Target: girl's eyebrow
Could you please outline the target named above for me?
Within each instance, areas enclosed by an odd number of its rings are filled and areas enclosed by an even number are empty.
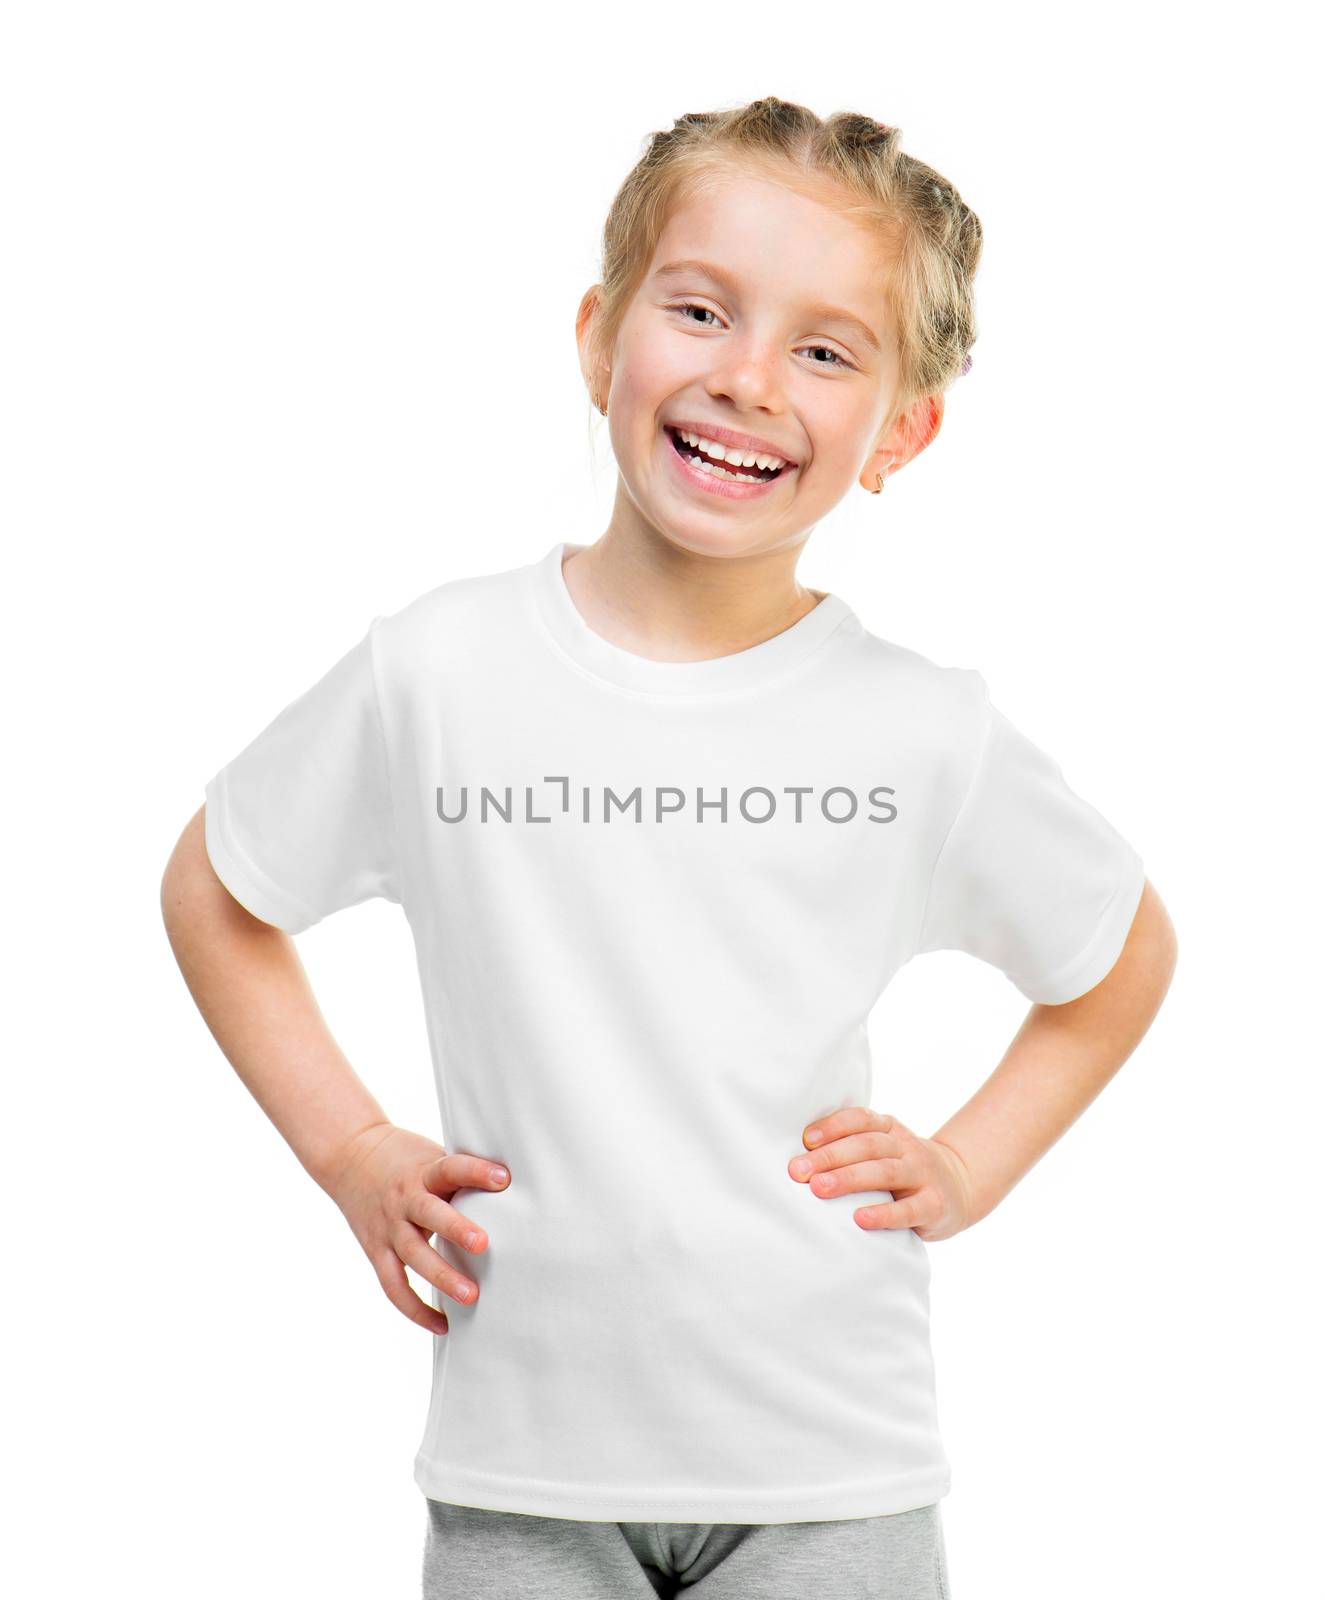
[[[703,275],[729,292],[735,292],[737,286],[731,275],[717,265],[700,260],[681,260],[665,264],[654,272],[655,279]],[[860,318],[840,308],[824,303],[815,303],[804,308],[806,314],[816,320],[832,320],[851,328],[877,354],[882,354],[880,341],[869,325]]]

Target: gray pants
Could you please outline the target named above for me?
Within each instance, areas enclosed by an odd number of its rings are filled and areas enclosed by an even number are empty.
[[[945,1551],[938,1503],[893,1515],[857,1519],[765,1524],[720,1524],[582,1521],[476,1508],[427,1499],[428,1522],[423,1567],[423,1600],[648,1600],[694,1590],[695,1600],[785,1600],[822,1594],[836,1600],[949,1600]]]

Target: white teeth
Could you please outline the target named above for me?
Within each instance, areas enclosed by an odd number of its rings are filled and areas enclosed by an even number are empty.
[[[775,455],[745,451],[723,445],[690,432],[678,430],[680,437],[716,461],[726,461],[736,467],[758,466],[762,470],[784,467],[787,463],[784,459]]]
[[[690,462],[701,470],[713,476],[731,481],[747,483],[759,483],[768,481],[755,476],[729,472],[718,466],[708,462],[699,457],[690,457]]]

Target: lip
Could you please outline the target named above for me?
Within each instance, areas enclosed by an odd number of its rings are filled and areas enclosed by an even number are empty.
[[[775,492],[784,479],[794,474],[796,467],[788,465],[775,477],[765,481],[744,483],[728,479],[720,479],[690,464],[676,448],[668,430],[674,424],[668,424],[658,430],[662,447],[685,483],[709,494],[729,499],[742,500],[760,497]],[[701,431],[686,424],[687,431]],[[710,433],[704,432],[703,437],[713,437]]]
[[[792,468],[797,467],[799,462],[773,443],[755,436],[713,424],[686,419],[670,419],[664,423],[664,427],[692,433],[741,450],[776,456]]]

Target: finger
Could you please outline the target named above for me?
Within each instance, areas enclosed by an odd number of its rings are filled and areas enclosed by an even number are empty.
[[[400,1259],[393,1253],[388,1252],[379,1262],[373,1262],[380,1284],[390,1300],[410,1320],[438,1335],[445,1334],[449,1331],[449,1323],[444,1313],[423,1301],[410,1286]]]
[[[840,1109],[813,1121],[803,1131],[803,1142],[812,1149],[844,1134],[862,1129],[866,1124],[866,1120],[871,1114],[867,1108],[857,1106]]]
[[[927,1208],[918,1194],[875,1205],[858,1208],[853,1217],[863,1229],[897,1229],[913,1227],[924,1222],[927,1217]]]
[[[399,1258],[438,1290],[465,1305],[472,1305],[478,1297],[478,1285],[446,1261],[444,1257],[430,1246],[417,1228],[411,1224],[403,1224],[392,1236],[392,1246]]]
[[[878,1113],[868,1107],[853,1106],[836,1111],[807,1125],[803,1133],[803,1141],[809,1148],[814,1149],[845,1134],[871,1129],[882,1132],[891,1132],[902,1127],[891,1115]]]
[[[477,1252],[486,1248],[488,1241],[486,1231],[449,1203],[426,1190],[422,1190],[407,1197],[404,1214],[405,1220],[424,1229],[426,1233],[440,1235],[465,1250]]]
[[[818,1196],[866,1190],[886,1190],[891,1193],[915,1187],[916,1181],[909,1171],[911,1164],[907,1157],[887,1157],[876,1160],[863,1161],[815,1174],[809,1181],[809,1187]]]
[[[423,1183],[433,1193],[451,1194],[463,1187],[499,1189],[509,1183],[509,1172],[500,1163],[466,1152],[450,1152],[423,1169]]]
[[[906,1151],[902,1140],[893,1134],[870,1131],[838,1138],[822,1148],[793,1158],[789,1169],[793,1177],[805,1181],[816,1173],[853,1162],[886,1156],[899,1157]]]

